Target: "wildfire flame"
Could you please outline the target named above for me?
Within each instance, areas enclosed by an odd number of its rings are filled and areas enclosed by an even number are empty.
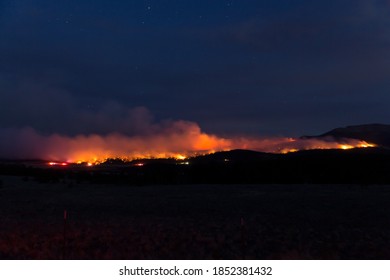
[[[66,154],[66,162],[85,163],[89,166],[101,163],[110,158],[118,158],[126,161],[127,160],[155,158],[173,158],[179,160],[184,160],[189,157],[204,154],[213,153],[217,151],[225,151],[235,149],[245,149],[275,153],[284,153],[296,152],[300,150],[321,149],[345,149],[376,147],[375,145],[363,141],[351,139],[345,139],[340,142],[331,140],[278,138],[260,139],[236,138],[225,139],[199,132],[189,137],[185,135],[176,135],[166,138],[159,137],[146,140],[118,135],[110,135],[106,137],[94,136],[82,136],[75,139],[61,138],[61,143],[69,145]],[[62,153],[58,153],[59,158]]]
[[[78,163],[90,166],[104,162],[108,159],[117,158],[124,160],[128,160],[152,158],[174,158],[182,161],[192,156],[236,149],[244,149],[275,153],[286,153],[312,149],[346,149],[375,147],[375,145],[361,140],[349,139],[336,140],[331,138],[321,139],[300,139],[276,137],[270,138],[256,138],[240,137],[224,138],[202,132],[200,128],[196,123],[180,121],[175,123],[168,129],[149,134],[136,136],[130,136],[114,133],[103,136],[99,135],[79,135],[74,137],[58,135],[43,136],[32,129],[26,129],[19,131],[7,141],[8,146],[0,146],[0,154],[7,156],[8,151],[19,151],[19,158],[43,158],[49,160],[49,166],[65,166],[70,163]]]
[[[48,165],[51,166],[68,166],[68,163],[66,162],[49,162]]]
[[[374,144],[368,143],[365,141],[353,139],[343,139],[341,143],[336,141],[329,141],[331,139],[328,139],[328,141],[317,140],[318,141],[308,140],[297,140],[302,142],[301,143],[297,145],[301,148],[285,148],[280,150],[280,153],[283,153],[296,152],[300,150],[323,149],[340,149],[345,150],[357,148],[365,148],[376,147],[376,145]]]

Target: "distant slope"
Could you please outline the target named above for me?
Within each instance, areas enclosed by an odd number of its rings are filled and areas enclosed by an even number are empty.
[[[380,124],[368,124],[362,125],[349,126],[341,128],[337,128],[318,136],[305,136],[301,138],[319,138],[332,137],[336,139],[347,138],[362,140],[367,142],[376,144],[380,146],[386,147],[390,147],[390,125]]]
[[[207,162],[225,162],[232,161],[234,162],[255,161],[267,159],[278,158],[279,156],[274,154],[255,151],[247,150],[237,149],[235,150],[218,152],[211,154],[199,156],[192,158],[193,162],[200,162],[198,163]]]

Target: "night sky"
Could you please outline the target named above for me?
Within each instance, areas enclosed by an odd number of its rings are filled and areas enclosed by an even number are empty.
[[[0,0],[0,92],[1,96],[0,125],[1,129],[19,129],[30,127],[42,134],[58,133],[62,135],[122,133],[128,135],[143,133],[145,129],[172,121],[185,120],[197,123],[205,132],[223,136],[238,135],[299,136],[303,134],[318,134],[339,126],[369,123],[390,123],[390,0],[353,0],[337,1],[281,0],[277,1],[245,0],[195,0],[144,1],[60,0]]]

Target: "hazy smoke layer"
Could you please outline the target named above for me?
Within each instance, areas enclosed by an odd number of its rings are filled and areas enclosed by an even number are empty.
[[[136,136],[130,136],[118,133],[112,133],[104,135],[91,134],[87,135],[68,136],[56,134],[44,135],[31,128],[15,129],[0,129],[0,157],[10,159],[42,159],[54,161],[83,162],[98,162],[106,159],[119,157],[128,159],[158,157],[172,157],[179,158],[218,151],[236,149],[247,149],[268,152],[276,152],[281,153],[305,149],[343,148],[364,147],[369,145],[362,141],[346,139],[338,143],[332,139],[319,140],[311,139],[271,138],[244,138],[240,137],[227,139],[204,133],[196,123],[184,121],[177,121],[154,126],[154,131]]]

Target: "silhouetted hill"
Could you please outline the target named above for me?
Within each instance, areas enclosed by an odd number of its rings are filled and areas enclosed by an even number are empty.
[[[334,139],[356,139],[379,145],[374,148],[361,148],[347,150],[337,149],[331,150],[306,150],[285,154],[276,154],[245,150],[233,150],[198,156],[183,160],[167,159],[148,159],[129,162],[118,159],[111,159],[100,165],[91,166],[71,164],[52,167],[41,161],[0,161],[0,175],[23,176],[24,179],[43,183],[64,182],[71,179],[76,182],[89,182],[95,184],[121,184],[137,186],[146,185],[205,184],[305,184],[309,183],[322,184],[358,184],[362,186],[376,184],[390,184],[390,125],[376,124],[361,125],[335,129],[318,136],[310,136],[301,138]]]
[[[305,136],[301,138],[321,138],[332,137],[336,139],[347,138],[362,140],[367,142],[376,144],[380,146],[386,147],[390,147],[390,125],[380,124],[369,124],[365,125],[361,125],[349,126],[341,128],[337,128],[318,136]]]
[[[217,152],[216,153],[199,156],[192,158],[193,162],[201,163],[208,162],[227,162],[231,161],[236,162],[242,162],[255,161],[269,159],[279,157],[279,155],[275,154],[261,152],[249,150],[236,149],[236,150]]]
[[[236,150],[195,157],[183,161],[153,159],[140,162],[134,162],[122,163],[114,160],[98,166],[71,165],[51,167],[46,164],[38,165],[26,164],[20,161],[10,162],[0,162],[0,175],[21,176],[27,180],[43,183],[63,182],[71,180],[78,182],[89,182],[95,184],[104,184],[145,185],[206,184],[303,184],[309,183],[324,184],[358,184],[362,185],[377,184],[390,184],[390,149],[378,147],[374,148],[359,148],[347,150],[310,150],[284,154],[272,154],[243,150]]]

